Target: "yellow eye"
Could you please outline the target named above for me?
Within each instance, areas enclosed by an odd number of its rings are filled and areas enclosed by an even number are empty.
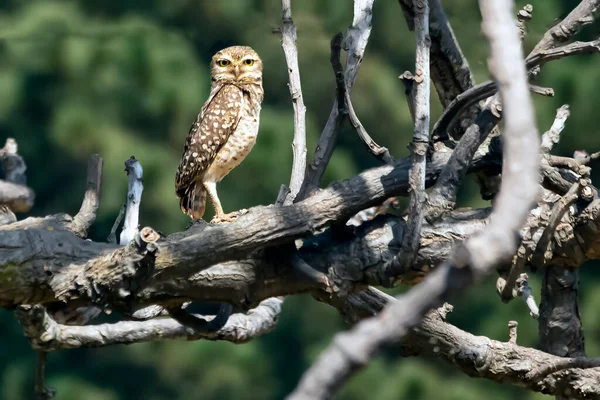
[[[246,59],[245,61],[244,59],[244,64],[248,66],[252,66],[254,64],[254,60],[252,59]]]
[[[217,62],[220,67],[224,67],[228,66],[231,62],[230,61],[225,59],[220,59],[222,60],[218,60],[218,62]]]

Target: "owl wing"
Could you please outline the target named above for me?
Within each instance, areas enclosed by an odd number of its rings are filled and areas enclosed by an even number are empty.
[[[242,90],[234,85],[224,85],[219,89],[215,90],[204,105],[198,117],[191,127],[187,137],[182,158],[177,171],[175,182],[177,194],[184,190],[206,171],[214,160],[217,153],[227,141],[230,136],[235,130],[240,120],[244,104],[244,95]]]

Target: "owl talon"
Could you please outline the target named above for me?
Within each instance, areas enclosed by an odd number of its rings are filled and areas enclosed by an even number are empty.
[[[215,215],[211,221],[210,223],[213,224],[219,224],[225,222],[232,222],[236,220],[238,216],[238,212],[234,212],[227,214]]]

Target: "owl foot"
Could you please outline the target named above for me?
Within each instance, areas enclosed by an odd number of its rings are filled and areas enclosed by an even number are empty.
[[[214,216],[210,223],[213,224],[217,224],[225,222],[232,222],[236,220],[239,215],[238,212],[230,212],[232,213],[224,214],[218,214]]]

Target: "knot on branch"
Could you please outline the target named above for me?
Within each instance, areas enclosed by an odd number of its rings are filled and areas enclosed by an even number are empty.
[[[111,254],[88,261],[82,272],[70,279],[64,275],[53,277],[51,283],[56,285],[57,298],[65,302],[82,297],[88,297],[92,303],[102,306],[108,305],[131,307],[130,302],[137,292],[143,288],[154,272],[156,256],[159,251],[158,240],[160,236],[153,228],[145,227],[135,236],[133,241],[126,246],[116,250]]]
[[[57,336],[59,326],[48,314],[42,305],[22,305],[16,309],[15,314],[33,348],[39,350],[50,351],[55,349],[52,343]]]

